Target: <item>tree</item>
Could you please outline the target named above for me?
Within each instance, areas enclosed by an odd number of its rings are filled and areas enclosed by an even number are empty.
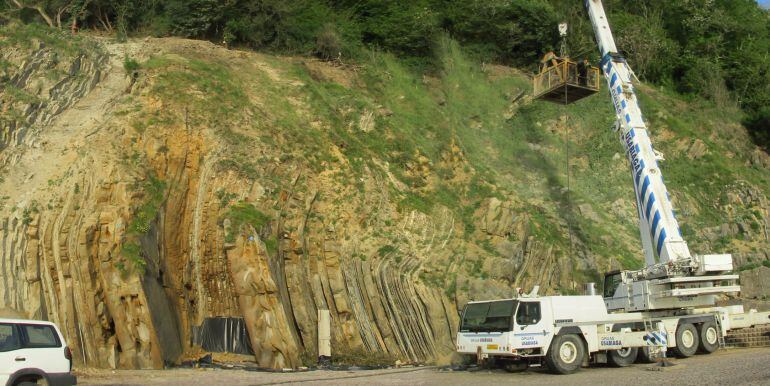
[[[557,27],[558,21],[556,12],[547,2],[534,0],[442,0],[434,2],[434,7],[442,10],[442,26],[456,39],[474,48],[475,51],[488,59],[500,62],[522,65],[534,63],[543,53],[553,49],[558,41]]]
[[[409,2],[400,2],[384,0],[370,0],[361,2],[354,6],[352,10],[361,26],[362,39],[364,43],[402,55],[413,56],[428,56],[439,31],[439,14],[434,11],[427,0],[417,0]]]
[[[53,19],[49,16],[48,11],[50,1],[18,0],[10,0],[10,4],[18,9],[18,10],[31,9],[36,11],[50,27],[55,27]]]

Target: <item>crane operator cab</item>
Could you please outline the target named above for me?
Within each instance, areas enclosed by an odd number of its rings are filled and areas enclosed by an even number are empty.
[[[569,57],[560,57],[549,51],[541,60],[539,73],[533,78],[535,98],[562,104],[569,104],[598,92],[600,87],[600,77],[599,68],[590,65],[587,60],[572,61]]]

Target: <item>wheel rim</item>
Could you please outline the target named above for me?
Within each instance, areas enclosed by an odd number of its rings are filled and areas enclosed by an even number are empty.
[[[718,337],[717,330],[713,327],[709,327],[706,331],[705,337],[707,342],[712,345],[717,343]]]
[[[621,357],[628,357],[631,353],[632,349],[630,348],[625,348],[617,350],[617,354]]]
[[[575,344],[571,342],[564,342],[561,346],[559,351],[560,359],[565,363],[569,364],[575,362],[577,355],[577,348]]]
[[[681,338],[683,347],[691,347],[694,345],[695,341],[693,333],[689,330],[685,330],[682,334]]]

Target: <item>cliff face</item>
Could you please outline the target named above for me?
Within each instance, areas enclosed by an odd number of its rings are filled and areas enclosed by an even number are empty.
[[[452,354],[459,309],[468,300],[511,295],[515,288],[540,284],[545,292],[571,293],[607,269],[640,264],[632,195],[623,158],[612,154],[621,148],[604,130],[611,110],[603,98],[568,111],[531,102],[526,95],[527,79],[512,69],[469,66],[450,43],[441,75],[417,78],[383,55],[361,68],[227,50],[209,43],[176,39],[148,39],[121,44],[96,38],[77,40],[50,31],[4,30],[0,170],[0,306],[59,323],[81,366],[157,369],[194,349],[197,331],[212,317],[242,318],[259,365],[276,368],[297,366],[316,357],[317,309],[331,310],[333,352],[364,357],[378,353],[410,361],[444,361]],[[732,134],[693,132],[679,126],[665,102],[651,102],[661,135],[683,155],[674,178],[683,188],[676,202],[693,219],[691,236],[698,251],[737,252],[740,265],[767,261],[767,155],[752,146],[743,128],[732,123]],[[730,180],[681,171],[697,159],[717,172],[733,169]],[[699,177],[721,194],[708,200],[706,188],[688,182]],[[735,122],[714,112],[709,128]],[[570,163],[573,183],[565,183],[559,163]],[[576,157],[563,159],[564,134]],[[728,162],[708,158],[728,150]]]

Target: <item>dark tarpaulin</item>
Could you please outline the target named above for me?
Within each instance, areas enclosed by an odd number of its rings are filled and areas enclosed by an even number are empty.
[[[193,344],[201,346],[204,350],[214,352],[228,352],[240,354],[253,355],[253,351],[250,345],[250,339],[243,319],[232,317],[216,317],[212,318],[205,318],[202,326],[193,326]]]

